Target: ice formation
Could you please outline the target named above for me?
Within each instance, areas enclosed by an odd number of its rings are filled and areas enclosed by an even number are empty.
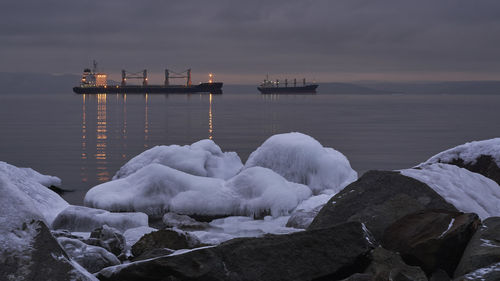
[[[338,192],[346,186],[357,179],[357,173],[352,169],[348,160],[343,154],[331,148],[323,147],[320,143],[310,136],[300,133],[294,132],[274,135],[269,138],[255,151],[250,156],[245,164],[245,168],[257,166],[265,167],[270,169],[281,175],[289,181],[306,185],[310,187],[314,194],[318,194],[325,189],[331,189]]]
[[[105,225],[116,228],[121,231],[131,228],[148,225],[148,218],[146,214],[137,212],[133,213],[112,213],[106,210],[96,209],[80,206],[71,205],[58,214],[52,225],[52,229],[65,229],[74,232],[88,232]]]
[[[140,226],[142,227],[131,228],[126,230],[123,234],[125,238],[127,246],[131,247],[134,244],[141,239],[144,235],[152,232],[157,231],[157,229],[147,226]]]
[[[492,216],[500,216],[500,186],[495,182],[481,175],[453,165],[443,164],[424,165],[419,169],[410,169],[402,170],[401,174],[415,179],[427,184],[448,202],[452,204],[462,212],[475,213],[483,220]]]
[[[120,169],[112,179],[123,178],[152,163],[156,163],[194,175],[199,176],[227,179],[235,175],[243,166],[240,157],[234,152],[223,152],[212,140],[204,139],[189,145],[181,146],[177,145],[163,146],[156,146],[140,154],[133,158]]]
[[[311,191],[306,186],[286,181],[283,177],[266,168],[256,167],[247,169],[231,179],[227,181],[220,179],[196,176],[185,173],[160,164],[150,164],[127,177],[101,184],[89,190],[85,197],[84,202],[86,206],[114,211],[140,211],[152,216],[161,216],[169,211],[181,214],[202,215],[212,216],[217,215],[237,215],[260,216],[266,213],[276,216],[287,214],[291,211],[303,200],[311,196]]]
[[[463,144],[447,150],[437,154],[429,159],[425,162],[420,165],[423,165],[437,163],[441,162],[445,163],[449,163],[456,159],[463,159],[464,163],[467,164],[471,163],[474,164],[476,159],[482,155],[491,156],[495,161],[498,166],[500,166],[500,138],[496,138],[487,140],[479,141],[475,141]]]
[[[25,207],[36,214],[40,214],[49,227],[59,212],[66,208],[69,204],[56,193],[47,188],[47,186],[54,185],[60,185],[61,181],[60,179],[56,177],[43,175],[29,168],[19,168],[4,162],[0,162],[0,178],[2,178],[4,187],[10,190],[2,193],[2,196],[8,198],[11,196],[25,202],[23,208]]]

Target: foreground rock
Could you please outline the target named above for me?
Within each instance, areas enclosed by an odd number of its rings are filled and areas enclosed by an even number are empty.
[[[155,231],[145,235],[138,241],[133,245],[131,250],[133,255],[137,257],[158,249],[166,248],[174,250],[185,249],[190,249],[202,246],[200,242],[196,237],[184,232],[178,230],[166,229]]]
[[[355,273],[364,271],[369,262],[368,256],[374,246],[370,236],[361,224],[356,222],[352,222],[325,229],[301,232],[287,235],[271,235],[260,238],[243,238],[231,240],[216,247],[208,247],[195,250],[179,255],[173,255],[104,269],[97,275],[100,280],[240,280],[312,280],[320,277],[326,280],[339,280]]]
[[[12,247],[14,243],[18,243],[14,251],[3,252],[8,249],[2,242],[2,248],[0,254],[0,280],[76,280],[80,281],[97,280],[91,274],[70,259],[52,235],[43,221],[32,221],[28,223],[24,223],[22,227],[13,231],[11,235],[10,246]]]
[[[481,268],[469,273],[464,276],[454,279],[457,281],[469,280],[486,281],[496,281],[500,280],[500,263],[496,263],[487,267]]]
[[[420,165],[421,166],[438,163],[445,163],[455,165],[473,172],[482,174],[482,175],[491,179],[500,184],[500,138],[487,140],[470,142],[444,151],[432,157],[428,160]]]
[[[425,210],[417,213],[408,215],[398,220],[385,231],[382,243],[387,249],[399,252],[403,258],[408,264],[420,266],[428,275],[439,269],[443,270],[450,276],[452,276],[466,246],[472,236],[479,226],[480,222],[476,214],[466,214],[458,212],[452,212],[441,210]]]
[[[427,277],[420,267],[407,265],[398,254],[387,250],[381,247],[378,247],[372,251],[371,256],[372,261],[365,272],[373,276],[373,280],[403,280],[422,281],[426,281]]]
[[[107,225],[118,229],[123,232],[127,229],[142,226],[148,226],[148,218],[146,214],[142,213],[112,213],[104,210],[71,205],[58,214],[52,225],[52,229],[64,229],[75,232],[89,232],[104,225]]]
[[[75,261],[91,273],[97,272],[106,267],[121,264],[117,257],[103,248],[95,246],[88,245],[79,240],[69,238],[61,237],[56,240],[61,244],[61,245],[69,256]]]
[[[321,210],[309,227],[308,230],[330,227],[343,222],[354,221],[365,223],[368,228],[377,240],[381,240],[383,234],[386,228],[397,220],[406,215],[425,209],[443,209],[453,211],[457,211],[455,207],[447,202],[427,185],[412,178],[401,175],[399,172],[387,171],[369,171],[362,176],[359,180],[349,185],[333,197],[328,202]]]
[[[121,254],[125,250],[126,242],[124,237],[117,229],[110,227],[106,225],[101,226],[103,227],[98,228],[91,232],[90,238],[85,240],[85,243],[105,248],[107,250],[117,256]]]
[[[454,277],[458,277],[467,274],[481,268],[484,268],[496,263],[500,263],[500,217],[491,217],[484,221],[483,224],[471,239],[465,250],[460,262],[455,271]]]

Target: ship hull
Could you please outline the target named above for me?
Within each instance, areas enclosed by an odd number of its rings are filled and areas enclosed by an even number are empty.
[[[318,85],[314,84],[313,85],[309,85],[297,87],[260,87],[256,88],[262,93],[260,94],[299,94],[297,93],[306,94],[312,94],[316,93],[316,88],[317,90]]]
[[[150,86],[112,86],[78,87],[74,87],[73,91],[78,94],[94,94],[111,93],[150,94],[155,94],[153,93],[162,94],[177,94],[200,93],[222,94],[222,89],[223,83],[218,82],[214,83],[202,83],[198,85],[190,86],[175,85],[169,86],[152,85]]]

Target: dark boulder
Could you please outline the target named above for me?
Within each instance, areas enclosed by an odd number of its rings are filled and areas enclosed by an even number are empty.
[[[89,239],[82,240],[87,244],[101,247],[107,250],[117,256],[118,256],[124,251],[126,244],[125,238],[120,231],[112,227],[106,226],[108,225],[104,225],[96,229],[91,232]]]
[[[405,262],[410,265],[415,265],[419,266],[429,275],[439,269],[443,270],[451,277],[468,242],[477,229],[480,224],[480,220],[476,214],[466,214],[459,212],[452,212],[444,210],[425,210],[417,213],[408,215],[400,219],[386,229],[382,240],[382,244],[386,249],[399,252]]]
[[[500,263],[496,263],[486,267],[478,269],[463,276],[453,279],[456,281],[467,281],[471,280],[478,281],[496,281],[500,280]]]
[[[355,273],[363,272],[369,262],[368,255],[374,247],[372,237],[360,223],[350,222],[330,228],[307,231],[284,235],[268,235],[258,238],[240,238],[231,240],[216,246],[197,249],[183,254],[167,256],[149,260],[132,263],[118,268],[112,267],[105,269],[98,273],[98,279],[103,280],[235,280],[241,281],[253,280],[340,280],[350,276]]]
[[[130,259],[132,261],[137,261],[149,259],[158,257],[170,255],[176,251],[166,248],[154,248],[156,249],[145,250],[147,251],[143,252],[138,256],[135,256]]]
[[[500,262],[500,217],[491,217],[483,221],[483,225],[478,230],[471,239],[467,246],[454,274],[455,277],[461,276],[481,268],[487,267],[492,264]]]
[[[402,175],[398,172],[390,171],[369,171],[355,182],[350,184],[337,194],[324,206],[308,228],[309,230],[323,228],[349,221],[356,221],[364,223],[373,234],[377,240],[381,239],[385,229],[394,222],[404,216],[425,209],[443,209],[453,211],[457,211],[455,207],[447,202],[429,186],[415,179]]]
[[[97,272],[106,267],[120,264],[120,262],[116,256],[109,252],[105,249],[100,247],[88,245],[77,239],[73,239],[64,237],[60,237],[56,239],[64,249],[69,256],[88,271],[91,273]]]
[[[138,241],[133,245],[131,251],[134,256],[140,256],[147,252],[157,249],[161,249],[166,248],[174,250],[185,249],[190,249],[202,246],[201,245],[200,241],[194,236],[188,233],[176,230],[168,229],[164,229],[152,232],[145,235]]]
[[[399,254],[389,251],[381,247],[378,247],[371,252],[371,262],[365,272],[373,276],[375,280],[391,280],[396,281],[398,280],[427,281],[426,275],[419,266],[408,266],[402,259]]]
[[[18,241],[12,240],[12,243],[20,243],[17,252],[12,252],[5,256],[1,252],[0,257],[0,280],[76,280],[81,281],[96,280],[93,276],[77,265],[73,263],[52,235],[45,223],[40,221],[33,221],[23,224],[21,228],[16,230],[11,234],[17,236]]]
[[[373,276],[374,275],[363,273],[356,273],[345,279],[342,279],[342,281],[373,281],[375,280]]]

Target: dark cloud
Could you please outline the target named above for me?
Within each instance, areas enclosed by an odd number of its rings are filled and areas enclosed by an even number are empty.
[[[271,73],[313,73],[326,79],[349,75],[360,78],[388,74],[404,74],[407,78],[413,73],[459,73],[465,78],[469,74],[477,79],[479,73],[488,78],[499,73],[500,61],[497,54],[500,44],[500,2],[487,0],[477,1],[454,0],[432,1],[387,0],[383,1],[354,0],[336,1],[319,0],[301,1],[141,1],[119,0],[95,1],[21,1],[0,2],[0,71],[23,71],[76,73],[93,58],[98,59],[106,70],[118,72],[121,68],[140,69],[146,67],[159,73],[164,66],[181,69],[189,67],[201,72],[212,70],[233,77]]]

